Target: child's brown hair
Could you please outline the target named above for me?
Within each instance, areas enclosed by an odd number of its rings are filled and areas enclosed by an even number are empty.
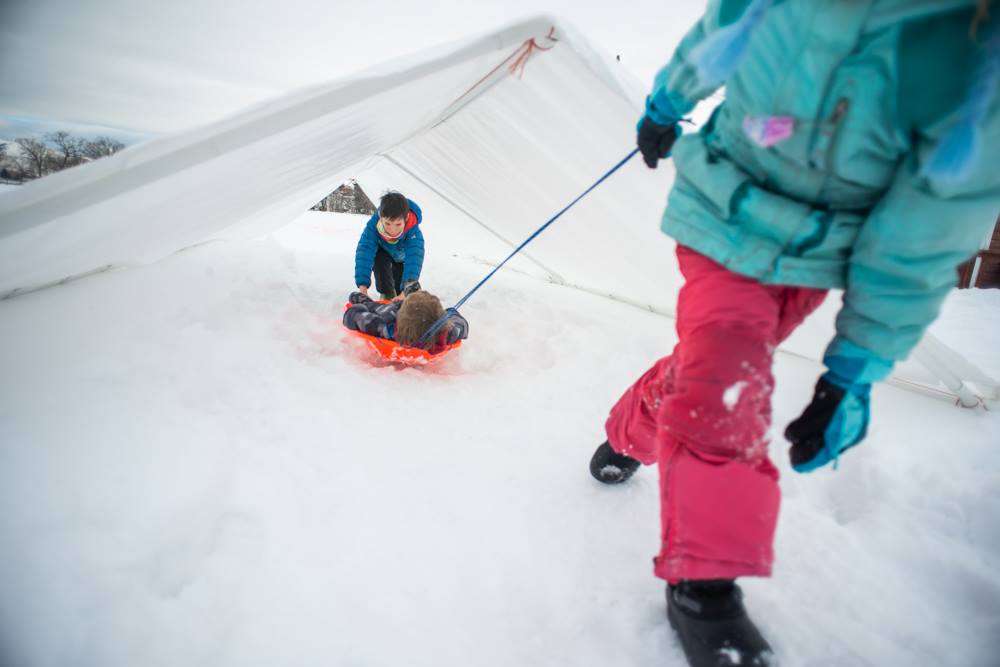
[[[401,193],[394,191],[388,191],[381,197],[378,209],[379,217],[387,219],[405,219],[409,213],[409,203],[406,197]]]
[[[425,291],[417,291],[405,297],[398,312],[396,321],[395,338],[399,344],[410,347],[417,347],[417,343],[427,330],[445,314],[444,308],[439,298]],[[429,350],[433,346],[440,335],[435,335],[418,347]],[[446,331],[449,325],[445,324],[441,331]]]

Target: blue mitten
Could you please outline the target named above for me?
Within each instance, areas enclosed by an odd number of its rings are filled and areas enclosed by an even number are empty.
[[[792,444],[789,452],[793,470],[804,473],[812,471],[833,461],[835,469],[840,453],[857,444],[865,437],[870,415],[869,398],[872,384],[887,377],[892,368],[893,363],[837,335],[828,347],[823,360],[829,371],[820,378],[812,401],[800,417],[790,423],[784,435]]]

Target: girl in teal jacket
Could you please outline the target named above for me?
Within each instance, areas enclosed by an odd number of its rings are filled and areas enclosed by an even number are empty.
[[[768,575],[779,499],[776,471],[766,457],[773,346],[817,303],[816,290],[843,289],[843,302],[812,402],[788,428],[793,469],[805,473],[831,462],[866,435],[870,388],[913,350],[957,279],[956,266],[973,254],[1000,212],[1000,17],[990,17],[988,0],[714,0],[656,77],[638,133],[638,144],[649,167],[672,152],[676,173],[661,229],[677,241],[686,284],[678,307],[678,346],[673,356],[660,361],[623,396],[608,419],[608,440],[593,456],[591,471],[601,482],[624,482],[640,463],[660,465],[663,531],[655,573],[668,581],[668,614],[691,664],[719,665],[723,649],[739,653],[733,664],[766,664],[769,649],[744,612],[735,576]],[[724,85],[726,98],[699,133],[680,138],[679,120],[699,101]]]

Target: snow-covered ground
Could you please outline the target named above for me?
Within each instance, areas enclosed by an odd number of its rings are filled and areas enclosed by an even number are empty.
[[[941,316],[931,327],[931,331],[944,342],[962,354],[968,361],[995,379],[1000,379],[1000,349],[998,333],[1000,326],[1000,289],[976,289],[972,290],[955,290],[950,293],[943,306]]]
[[[380,365],[343,332],[338,317],[351,281],[354,244],[363,218],[311,213],[264,240],[206,243],[145,267],[113,271],[0,303],[0,664],[23,666],[479,665],[681,665],[683,658],[665,623],[662,585],[650,574],[659,536],[655,470],[644,470],[625,488],[603,488],[586,471],[608,409],[623,389],[674,342],[672,320],[606,299],[503,270],[462,309],[472,326],[468,343],[433,369],[404,369]],[[784,496],[773,579],[745,581],[748,604],[786,666],[996,665],[1000,654],[1000,416],[882,385],[874,390],[871,437],[841,460],[841,469],[802,476],[790,472],[779,433],[807,402],[820,366],[799,357],[778,354],[773,455],[782,471]],[[436,254],[431,246],[422,283],[452,303],[490,268],[467,258]]]

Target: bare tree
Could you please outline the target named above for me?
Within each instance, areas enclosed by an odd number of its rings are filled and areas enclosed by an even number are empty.
[[[36,139],[23,137],[14,139],[20,150],[19,161],[23,172],[27,178],[39,178],[50,172],[52,164],[52,150],[42,141]]]
[[[100,136],[92,140],[83,142],[83,154],[87,157],[93,160],[109,156],[125,148],[125,144],[109,137],[104,136]]]
[[[54,158],[56,170],[61,170],[79,164],[84,161],[84,149],[85,141],[73,136],[68,132],[64,131],[51,132],[44,135],[45,140],[51,145],[55,146],[55,154]]]
[[[310,210],[329,212],[341,212],[370,215],[375,212],[375,207],[356,181],[352,179],[342,185],[314,206]]]
[[[0,142],[0,180],[5,181],[11,181],[15,180],[15,175],[12,171],[7,159],[7,150],[8,144],[5,142]]]
[[[4,168],[9,177],[19,180],[39,178],[53,172],[111,155],[125,148],[125,144],[106,136],[99,136],[92,140],[76,137],[65,130],[44,134],[43,139],[21,137],[13,140],[19,149],[12,154],[7,151],[9,145],[0,142],[0,168]]]

